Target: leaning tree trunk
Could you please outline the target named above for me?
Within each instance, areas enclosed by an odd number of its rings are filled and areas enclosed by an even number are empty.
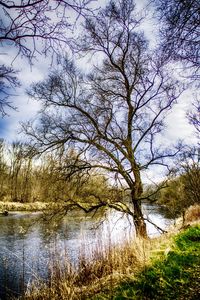
[[[145,238],[147,238],[147,233],[146,224],[144,220],[144,217],[142,211],[141,202],[135,194],[135,192],[134,190],[131,194],[131,198],[134,210],[134,222],[136,233],[136,235]]]

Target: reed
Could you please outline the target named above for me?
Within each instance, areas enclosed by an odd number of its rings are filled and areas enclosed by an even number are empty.
[[[95,247],[84,247],[80,250],[80,254],[78,264],[74,266],[71,264],[65,252],[61,255],[57,250],[52,256],[49,268],[50,272],[50,277],[48,283],[43,283],[39,281],[35,282],[29,287],[22,299],[31,300],[50,299],[54,300],[79,299],[91,299],[94,295],[102,292],[112,297],[113,292],[121,282],[132,280],[140,271],[151,264],[152,257],[156,254],[157,256],[164,252],[166,248],[166,243],[169,243],[169,237],[164,236],[159,238],[146,240],[137,238],[133,241],[125,240],[123,245],[112,245],[110,241],[105,245],[102,241],[104,239],[99,239]]]

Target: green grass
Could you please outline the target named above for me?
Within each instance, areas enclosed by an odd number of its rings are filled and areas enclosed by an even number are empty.
[[[163,253],[163,255],[156,260],[154,256],[152,260],[152,264],[144,269],[131,280],[122,283],[115,289],[111,295],[108,291],[95,296],[91,299],[113,299],[117,300],[124,299],[147,300],[167,299],[194,300],[200,299],[200,226],[194,226],[196,227],[191,227],[175,236],[173,245],[171,247],[168,253]]]

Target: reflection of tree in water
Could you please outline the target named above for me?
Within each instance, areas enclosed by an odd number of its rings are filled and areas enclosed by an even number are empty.
[[[0,218],[0,294],[0,298],[4,299],[7,294],[8,300],[11,294],[17,296],[22,293],[27,283],[33,279],[39,279],[40,276],[46,279],[47,275],[46,263],[48,257],[46,249],[42,249],[41,238],[39,231],[41,225],[39,216],[32,214],[17,214],[4,218]]]
[[[0,235],[3,236],[9,236],[13,235],[17,238],[23,238],[23,235],[27,233],[37,222],[38,218],[38,216],[31,214],[19,214],[21,215],[15,214],[17,215],[12,215],[5,217],[0,217]]]
[[[107,209],[103,208],[95,213],[94,212],[90,213],[86,213],[83,211],[78,209],[67,213],[64,212],[63,215],[53,212],[49,214],[41,216],[41,217],[38,221],[40,225],[38,228],[41,239],[44,244],[53,242],[58,236],[60,240],[68,240],[76,238],[80,238],[80,235],[82,228],[84,231],[93,230],[100,227],[102,222],[106,219],[106,210]]]
[[[175,218],[179,215],[174,215],[174,211],[173,213],[169,208],[170,207],[164,206],[166,205],[158,204],[159,203],[154,204],[150,202],[144,202],[143,205],[144,208],[145,206],[145,213],[150,214],[156,214],[163,217],[163,219],[168,219],[170,220]]]
[[[28,226],[31,222],[30,218],[15,218],[8,216],[10,217],[0,217],[0,238],[1,242],[0,249],[0,296],[3,300],[7,294],[8,300],[10,295],[13,295],[13,291],[15,291],[17,297],[17,293],[22,290],[24,283],[24,260],[25,262],[24,251],[25,246],[24,243],[24,228]]]
[[[178,215],[179,214],[175,215],[173,211],[172,211],[167,207],[162,205],[158,205],[158,212],[166,218],[169,219],[175,219]]]

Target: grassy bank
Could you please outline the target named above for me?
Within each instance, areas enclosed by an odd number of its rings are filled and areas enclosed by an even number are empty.
[[[151,264],[144,267],[133,279],[127,280],[119,284],[119,285],[113,292],[113,299],[150,299],[155,300],[160,299],[174,299],[185,300],[183,299],[192,300],[199,299],[200,295],[200,226],[196,226],[188,229],[174,237],[174,240],[170,247],[165,250],[161,256],[152,257]],[[91,298],[96,299],[110,299],[105,292]]]
[[[90,260],[86,259],[83,253],[80,259],[78,270],[74,270],[70,264],[66,262],[64,268],[60,265],[59,261],[53,262],[50,282],[46,285],[38,282],[33,285],[26,294],[25,299],[33,300],[46,299],[103,299],[125,299],[150,300],[165,299],[194,300],[199,298],[200,292],[200,225],[196,225],[188,228],[177,233],[166,234],[158,238],[146,240],[137,239],[133,242],[128,242],[122,247],[117,246],[104,248],[100,243],[96,250],[91,253]]]
[[[14,211],[40,211],[47,210],[51,208],[57,208],[59,204],[53,203],[36,202],[30,203],[10,202],[6,202],[0,201],[0,212],[9,211],[7,212]]]

